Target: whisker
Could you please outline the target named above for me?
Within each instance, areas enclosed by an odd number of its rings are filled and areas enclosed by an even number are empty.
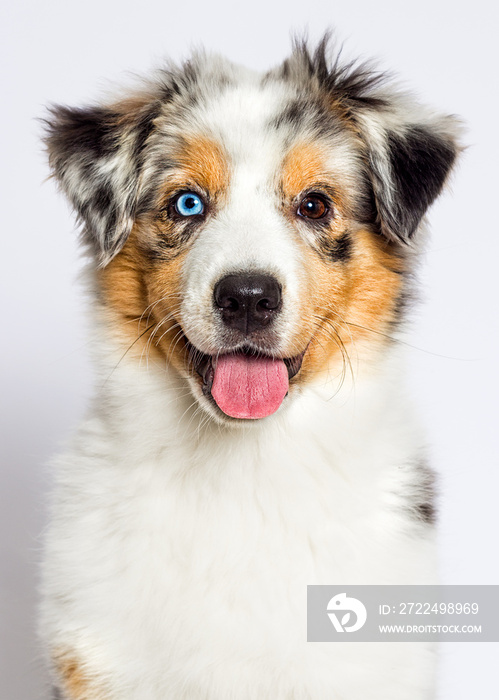
[[[133,347],[150,329],[154,327],[155,324],[152,324],[146,328],[143,332],[139,334],[135,340],[130,344],[111,371],[107,378],[105,380],[102,386],[103,388],[111,377],[114,372],[128,353]]]
[[[353,384],[355,381],[355,375],[349,353],[335,323],[329,317],[316,314],[312,316],[317,322],[316,330],[313,335],[312,342],[317,342],[321,344],[319,338],[319,331],[323,331],[334,343],[338,348],[341,354],[342,362],[342,367],[339,379],[338,387],[331,399],[340,392],[346,380],[347,372],[349,368]],[[322,309],[327,313],[331,309]],[[352,346],[355,347],[351,336]],[[328,372],[330,371],[330,367],[328,367]]]
[[[391,335],[375,329],[359,324],[343,320],[343,323],[353,328],[357,328],[380,336],[396,344],[402,345],[426,354],[443,359],[446,359],[464,362],[475,362],[479,358],[465,358],[445,355],[424,349],[413,344]]]

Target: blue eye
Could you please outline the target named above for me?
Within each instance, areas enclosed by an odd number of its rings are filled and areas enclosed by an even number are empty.
[[[203,202],[199,196],[192,192],[187,192],[179,195],[175,202],[175,211],[182,216],[186,217],[200,215],[204,212],[205,207]]]

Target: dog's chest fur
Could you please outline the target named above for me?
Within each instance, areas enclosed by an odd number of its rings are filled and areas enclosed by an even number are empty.
[[[107,384],[108,410],[90,418],[77,436],[72,451],[59,460],[59,483],[55,498],[57,516],[48,538],[49,566],[45,586],[52,601],[45,611],[44,627],[50,634],[52,647],[85,657],[88,670],[114,699],[199,698],[322,698],[328,697],[413,698],[430,682],[432,671],[427,645],[399,645],[395,671],[392,645],[323,645],[306,643],[306,585],[316,583],[427,583],[433,581],[433,532],[413,508],[419,494],[419,438],[397,386],[397,363],[387,361],[383,370],[353,386],[345,387],[339,405],[326,401],[324,386],[308,388],[299,403],[268,423],[234,431],[203,424],[202,416],[191,414],[181,387],[164,387],[165,376],[131,366],[118,368]],[[416,690],[405,688],[405,680],[419,668]]]

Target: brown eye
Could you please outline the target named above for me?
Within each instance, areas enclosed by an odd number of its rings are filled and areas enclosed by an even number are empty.
[[[324,198],[318,195],[307,195],[301,202],[297,211],[298,215],[311,219],[319,219],[324,217],[329,211],[329,207]]]

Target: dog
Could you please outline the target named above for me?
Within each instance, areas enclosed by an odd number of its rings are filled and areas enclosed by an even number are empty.
[[[434,114],[365,63],[343,64],[327,36],[314,48],[297,40],[289,57],[278,67],[260,75],[202,51],[180,66],[168,65],[129,93],[87,108],[53,107],[47,122],[46,141],[52,172],[77,213],[89,262],[96,391],[88,414],[65,453],[55,462],[56,483],[42,571],[41,632],[59,693],[68,700],[420,700],[432,696],[436,654],[432,644],[315,644],[306,642],[306,584],[424,584],[436,582],[433,488],[422,435],[404,385],[404,344],[399,341],[414,290],[413,274],[425,237],[425,213],[445,185],[459,152],[459,123],[454,117]]]

